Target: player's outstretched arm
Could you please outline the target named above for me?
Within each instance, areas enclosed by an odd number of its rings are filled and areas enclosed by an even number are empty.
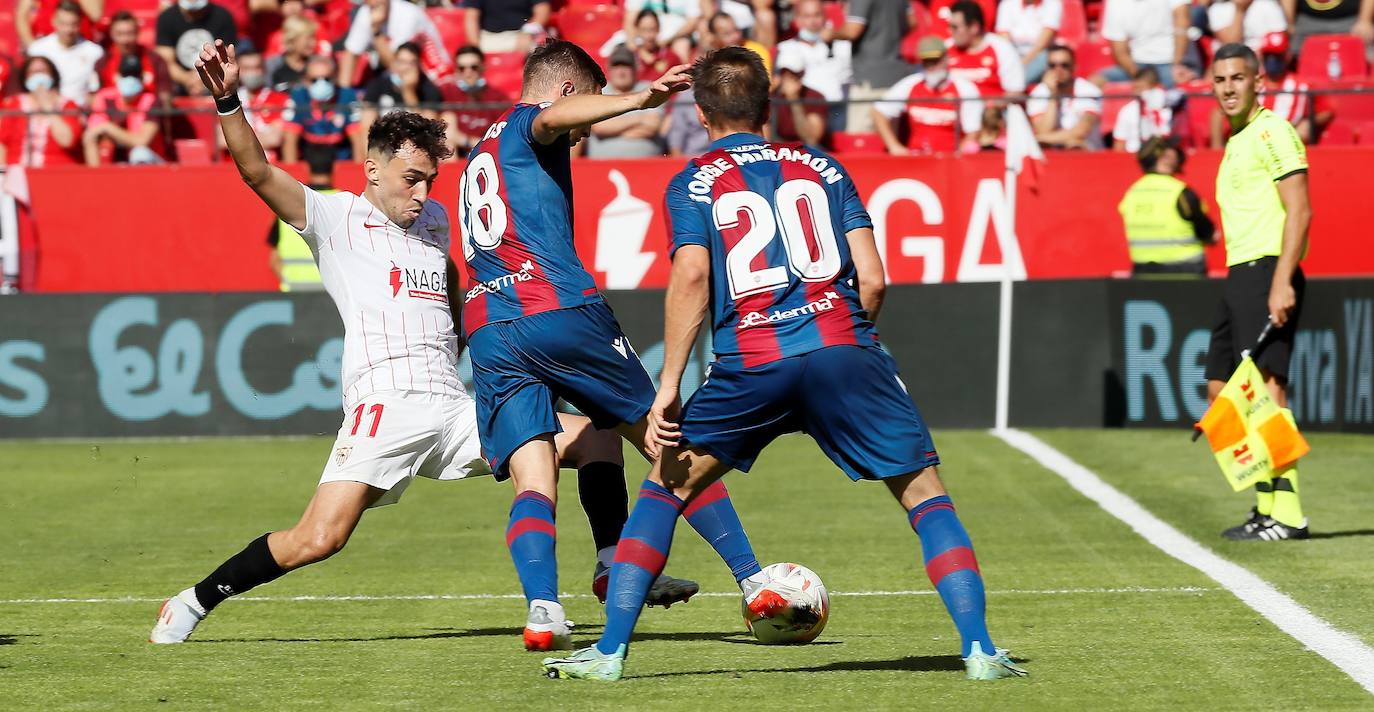
[[[256,192],[276,215],[298,230],[304,230],[306,221],[306,205],[305,192],[300,183],[286,172],[268,162],[266,155],[243,111],[238,98],[239,73],[234,46],[225,44],[221,39],[211,44],[204,45],[195,66],[202,82],[216,102],[226,145],[245,183]]]
[[[646,447],[651,455],[657,457],[661,447],[677,445],[680,437],[680,429],[677,421],[680,408],[680,382],[709,306],[710,290],[709,284],[710,260],[708,249],[699,245],[683,245],[674,253],[670,278],[665,297],[665,322],[664,359],[658,395],[648,415],[649,426],[646,432]]]
[[[673,67],[657,81],[641,91],[622,95],[601,95],[577,94],[561,98],[540,113],[535,119],[532,127],[533,135],[538,142],[545,145],[550,144],[566,133],[636,110],[656,108],[666,103],[673,94],[691,88],[691,79],[688,73],[690,66],[684,64]]]
[[[860,301],[870,321],[876,323],[885,295],[886,283],[881,257],[876,246],[873,229],[869,227],[851,229],[846,235],[852,259],[856,269]]]

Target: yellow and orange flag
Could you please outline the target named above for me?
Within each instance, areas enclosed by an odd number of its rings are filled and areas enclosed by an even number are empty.
[[[1206,436],[1225,478],[1237,492],[1243,490],[1259,481],[1272,477],[1274,472],[1296,461],[1310,451],[1310,446],[1274,401],[1252,359],[1247,355],[1196,426]]]

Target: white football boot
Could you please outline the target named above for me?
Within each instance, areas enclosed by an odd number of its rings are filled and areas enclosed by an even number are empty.
[[[166,600],[159,611],[157,622],[150,635],[149,642],[157,644],[169,644],[182,643],[190,636],[197,626],[208,614],[200,605],[195,596],[194,589],[190,588]]]
[[[557,602],[536,600],[531,602],[526,625],[523,632],[523,639],[526,650],[533,651],[572,650],[571,631],[573,623],[567,620],[563,607]]]

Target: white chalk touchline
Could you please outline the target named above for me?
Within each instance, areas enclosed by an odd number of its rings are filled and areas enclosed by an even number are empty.
[[[234,601],[273,602],[434,601],[496,600],[523,600],[523,594],[401,594],[397,595],[360,595],[236,596]],[[1218,589],[1202,587],[1125,587],[1121,588],[1089,588],[1029,590],[1013,589],[987,592],[990,595],[1083,595],[1106,594],[1195,594],[1215,591]],[[129,597],[92,598],[0,599],[0,605],[37,604],[105,604],[128,603],[161,603],[165,598]],[[837,597],[887,597],[936,595],[934,590],[913,590],[909,591],[864,591],[850,592],[832,591],[829,595]],[[695,597],[716,598],[735,598],[741,594],[734,592],[701,592]],[[568,599],[593,598],[590,594],[562,593],[559,598]]]
[[[1031,434],[1014,429],[994,430],[995,435],[1065,480],[1070,486],[1131,528],[1157,548],[1208,576],[1279,628],[1334,665],[1370,693],[1374,693],[1374,650],[1357,637],[1334,627],[1247,569],[1221,557],[1157,517],[1128,496],[1105,482],[1097,475]]]

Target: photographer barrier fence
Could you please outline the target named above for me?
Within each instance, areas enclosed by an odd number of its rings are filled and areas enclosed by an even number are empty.
[[[343,332],[333,305],[324,294],[22,295],[5,299],[0,314],[0,437],[63,437],[325,434],[335,432],[342,416],[338,386]],[[1190,427],[1206,406],[1203,375],[1208,332],[1221,292],[1221,281],[1081,280],[1013,284],[1009,424],[1018,427]],[[997,284],[892,286],[880,325],[884,343],[898,361],[908,388],[930,422],[938,428],[991,428],[995,419],[999,291]],[[1290,400],[1303,429],[1374,433],[1374,280],[1325,280],[1311,279],[1293,356]],[[652,376],[657,377],[663,359],[661,291],[610,291],[608,299]],[[698,349],[683,385],[688,393],[701,383],[709,359]],[[472,368],[465,356],[459,370],[468,379]]]

